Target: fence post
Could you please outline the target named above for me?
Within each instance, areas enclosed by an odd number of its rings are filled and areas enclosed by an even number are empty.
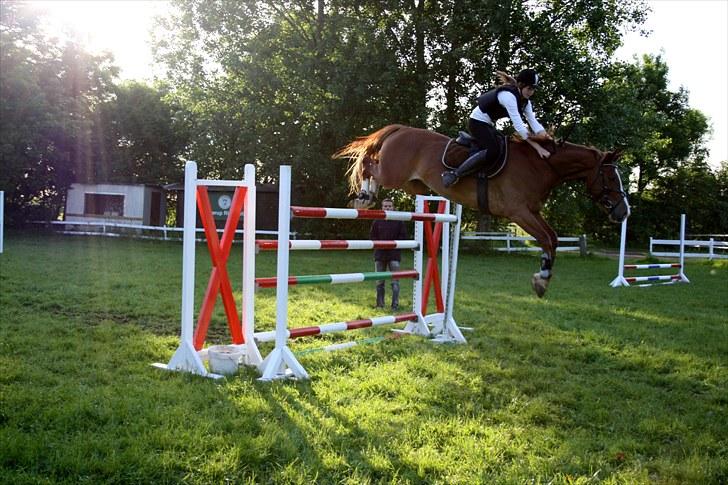
[[[587,245],[586,234],[582,234],[579,238],[579,244],[580,256],[582,257],[586,257],[587,255]]]
[[[709,260],[712,261],[714,257],[714,238],[710,238],[709,241]]]

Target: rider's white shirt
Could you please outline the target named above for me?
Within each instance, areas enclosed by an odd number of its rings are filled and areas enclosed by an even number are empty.
[[[500,104],[506,109],[515,129],[524,140],[528,138],[528,131],[524,123],[518,110],[516,97],[511,93],[507,91],[500,91],[497,98]],[[533,132],[538,133],[545,130],[535,117],[530,101],[528,101],[524,109],[524,114]],[[482,121],[494,126],[494,123],[488,114],[483,112],[476,106],[469,117],[477,120]]]

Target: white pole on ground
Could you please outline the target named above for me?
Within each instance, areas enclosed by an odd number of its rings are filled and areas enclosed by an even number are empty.
[[[256,177],[254,164],[246,164],[244,171],[247,185],[244,209],[243,236],[242,314],[242,330],[244,335],[247,365],[259,365],[262,361],[262,357],[254,339],[255,314],[254,310],[255,272],[255,258],[256,246],[255,242],[256,224]]]
[[[276,303],[276,329],[275,348],[263,361],[258,368],[262,374],[260,380],[269,381],[275,379],[294,377],[302,379],[308,379],[308,374],[295,357],[287,345],[288,335],[288,287],[289,265],[289,238],[291,211],[290,206],[291,182],[291,166],[280,165],[279,189],[278,236]]]
[[[627,217],[622,222],[621,230],[620,243],[619,263],[618,270],[618,276],[610,283],[610,287],[629,286],[629,284],[624,277],[624,266],[626,246],[627,222]]]

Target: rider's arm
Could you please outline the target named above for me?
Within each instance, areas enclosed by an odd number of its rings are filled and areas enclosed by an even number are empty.
[[[507,91],[501,91],[498,95],[498,101],[506,110],[512,122],[514,128],[521,138],[525,140],[528,138],[528,131],[524,123],[518,110],[516,98],[513,94]]]
[[[545,131],[545,129],[539,122],[536,118],[530,100],[526,105],[524,110],[524,114],[534,134],[538,134]]]

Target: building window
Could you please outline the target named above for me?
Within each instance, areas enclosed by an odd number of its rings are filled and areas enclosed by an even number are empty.
[[[116,216],[124,216],[124,195],[99,194],[93,193],[85,193],[84,215],[91,215]]]

